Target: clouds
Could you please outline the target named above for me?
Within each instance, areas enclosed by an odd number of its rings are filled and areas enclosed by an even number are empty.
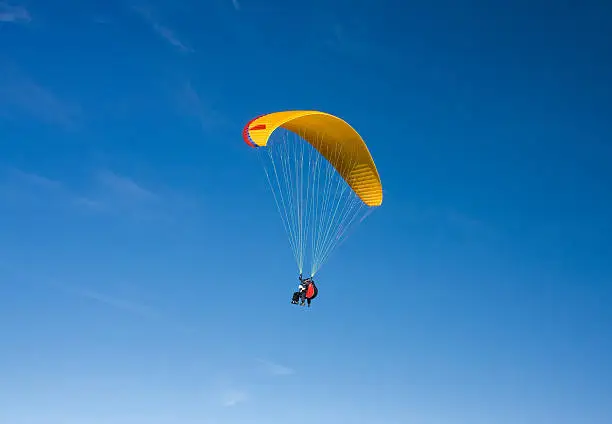
[[[29,12],[25,7],[12,4],[8,3],[9,2],[0,1],[0,22],[15,23],[27,23],[32,20],[31,16]]]
[[[332,26],[325,43],[328,48],[335,53],[339,53],[347,58],[356,59],[360,61],[370,61],[374,60],[387,62],[391,61],[398,62],[401,56],[388,46],[377,41],[374,36],[374,31],[370,30],[361,22],[338,22]]]
[[[36,82],[19,71],[16,66],[4,62],[0,62],[0,99],[0,116],[11,119],[15,119],[22,116],[34,118],[46,124],[60,127],[67,130],[75,129],[81,116],[81,107],[77,104],[61,98],[48,88]]]
[[[166,219],[168,211],[167,206],[174,204],[166,198],[164,194],[156,192],[145,187],[131,178],[119,174],[109,169],[99,169],[92,173],[79,188],[73,187],[69,184],[31,172],[26,172],[16,168],[7,168],[0,175],[0,192],[6,201],[18,207],[32,207],[36,208],[72,210],[78,209],[93,212],[140,219]]]
[[[42,176],[37,174],[24,172],[16,168],[9,168],[7,171],[8,176],[13,178],[33,187],[37,187],[42,189],[53,190],[53,191],[62,190],[62,184],[59,182]]]
[[[0,174],[0,196],[3,200],[3,207],[14,206],[21,208],[33,208],[48,207],[55,204],[57,200],[69,201],[71,196],[62,183],[52,179],[35,173],[25,172],[14,167],[4,168]]]
[[[113,280],[103,281],[105,288],[101,290],[92,288],[97,284],[91,281],[81,282],[71,282],[76,279],[73,275],[61,278],[53,278],[49,276],[49,270],[41,271],[40,267],[31,268],[31,257],[25,264],[18,266],[12,261],[0,257],[0,278],[7,280],[7,276],[18,281],[20,285],[25,284],[30,287],[45,287],[65,295],[76,301],[81,301],[88,303],[90,307],[96,304],[108,310],[111,315],[124,315],[120,318],[133,317],[145,324],[152,325],[158,330],[162,328],[172,333],[186,335],[190,337],[199,332],[198,329],[182,322],[159,306],[146,303],[143,299],[149,294],[146,288],[137,284],[130,284],[132,288],[129,295],[125,294],[127,283],[118,284]],[[115,287],[113,294],[109,294],[111,287]]]
[[[221,402],[222,406],[227,407],[233,407],[241,403],[245,402],[249,399],[249,395],[246,391],[237,389],[227,389],[221,392]]]
[[[150,208],[163,205],[163,197],[146,188],[132,179],[126,176],[120,175],[113,171],[108,169],[101,169],[94,172],[90,188],[82,193],[75,194],[75,199],[79,204],[88,206],[94,211],[133,216]]]
[[[172,221],[174,213],[178,207],[184,205],[183,199],[170,190],[154,190],[131,178],[108,169],[100,169],[95,171],[87,189],[74,195],[74,202],[83,206],[90,211],[117,217],[128,218],[140,221]]]
[[[146,201],[159,199],[157,195],[151,191],[144,188],[130,178],[118,174],[108,169],[103,169],[96,172],[96,181],[106,188],[119,196],[138,201]]]
[[[53,284],[54,287],[72,295],[101,304],[117,311],[123,312],[136,317],[168,327],[173,331],[186,334],[193,334],[196,330],[177,321],[161,311],[157,308],[145,304],[140,301],[133,301],[104,293],[81,286],[70,286],[63,284]]]
[[[178,83],[178,87],[174,93],[174,102],[179,113],[183,114],[192,119],[197,120],[202,131],[206,131],[212,128],[225,123],[225,118],[213,108],[210,104],[196,89],[190,80],[184,80],[182,83]]]
[[[263,367],[266,372],[274,376],[286,376],[294,374],[296,372],[291,368],[287,367],[277,363],[262,359],[257,359]]]
[[[186,111],[191,114],[197,117],[201,124],[202,128],[206,127],[208,123],[208,117],[201,98],[195,89],[190,81],[187,81],[182,88],[179,95],[179,100],[180,104],[184,105]]]
[[[154,309],[145,305],[107,295],[102,293],[84,288],[72,288],[64,287],[64,290],[70,293],[86,299],[92,300],[118,310],[124,311],[144,318],[157,320],[161,318],[161,315]]]
[[[279,382],[278,378],[282,378],[294,374],[294,370],[288,367],[273,361],[259,358],[260,359],[249,359],[242,361],[240,365],[236,365],[232,371],[227,373],[210,388],[213,399],[217,402],[217,406],[225,408],[235,408],[254,401],[261,401],[263,397],[274,396],[275,389],[271,388],[277,385],[270,386],[270,382]],[[229,376],[235,374],[240,375],[240,378],[234,378]]]
[[[135,5],[130,8],[141,16],[161,38],[182,52],[193,52],[194,50],[181,40],[179,38],[172,29],[162,24],[154,15],[150,7],[144,6],[137,6]],[[5,1],[0,1],[0,23],[26,24],[33,20],[29,11],[26,7]],[[99,14],[92,18],[94,22],[98,24],[108,24],[112,19],[108,16]],[[239,6],[236,0],[233,0],[238,8]]]
[[[149,8],[141,6],[133,6],[133,10],[139,14],[153,29],[159,36],[182,52],[186,53],[190,53],[194,52],[194,49],[188,46],[178,38],[174,31],[160,23],[159,20],[154,17],[152,12]]]

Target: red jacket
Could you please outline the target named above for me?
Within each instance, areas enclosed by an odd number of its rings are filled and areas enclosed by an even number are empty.
[[[311,299],[315,297],[318,291],[314,283],[310,282],[307,287],[305,296],[307,299]]]

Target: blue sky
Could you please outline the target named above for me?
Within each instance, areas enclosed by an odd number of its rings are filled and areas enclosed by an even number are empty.
[[[235,0],[183,1],[1,1],[0,6],[0,336],[0,421],[13,424],[301,423],[474,424],[509,423],[602,424],[612,422],[612,167],[612,83],[611,8],[600,1],[550,6],[549,2],[429,2],[312,0],[308,2]],[[318,275],[320,294],[310,310],[290,306],[289,298],[297,283],[295,264],[258,160],[241,139],[242,126],[252,117],[277,110],[313,108],[342,116],[363,135],[376,161],[385,189],[384,203],[334,255]]]

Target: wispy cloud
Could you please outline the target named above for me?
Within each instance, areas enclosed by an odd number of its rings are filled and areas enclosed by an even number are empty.
[[[19,23],[27,23],[32,20],[31,16],[29,12],[25,7],[21,6],[12,5],[7,2],[2,1],[0,4],[0,22]]]
[[[162,315],[157,311],[152,308],[145,305],[114,297],[94,291],[82,288],[64,286],[62,289],[69,293],[88,299],[98,302],[116,309],[120,310],[148,319],[157,320],[162,319]]]
[[[18,71],[16,67],[6,63],[0,62],[0,99],[0,112],[3,116],[15,119],[22,113],[48,124],[59,126],[69,130],[75,129],[81,114],[81,108],[77,104],[69,102],[61,98],[47,88],[37,83]]]
[[[356,39],[354,34],[349,33],[346,27],[340,24],[335,24],[332,28],[331,34],[326,44],[333,49],[341,51],[346,53],[347,52],[351,54],[360,55],[367,53],[368,48],[368,44],[361,40]]]
[[[163,25],[156,19],[154,17],[151,10],[145,7],[139,6],[133,6],[133,10],[137,12],[146,22],[150,24],[154,31],[169,43],[181,51],[190,53],[194,51],[193,48],[189,47],[179,39],[176,35],[173,30]]]
[[[197,332],[194,328],[182,324],[173,319],[158,309],[145,304],[139,301],[138,302],[124,299],[116,296],[112,296],[80,285],[70,284],[46,276],[42,278],[31,274],[31,270],[16,269],[14,264],[9,265],[0,258],[0,270],[9,273],[13,278],[17,278],[21,283],[25,283],[31,285],[41,285],[68,295],[92,301],[115,310],[123,312],[164,326],[174,331],[180,332],[191,335]]]
[[[249,395],[246,391],[238,389],[226,389],[221,394],[221,401],[223,406],[228,407],[232,407],[245,402],[249,399]]]
[[[130,178],[107,169],[98,170],[82,189],[75,189],[66,184],[35,173],[27,172],[13,168],[7,168],[0,179],[0,189],[5,199],[17,202],[26,202],[43,207],[65,207],[74,206],[83,207],[90,211],[148,219],[155,218],[167,218],[165,206],[177,202],[165,202],[165,198],[160,194],[146,188],[141,184]]]
[[[239,11],[241,7],[240,6],[240,2],[239,4],[238,0],[232,0],[233,7],[238,11]]]
[[[113,21],[111,17],[104,15],[99,14],[101,15],[96,15],[92,17],[93,22],[100,25],[108,25],[112,23]]]
[[[0,174],[0,195],[4,200],[5,205],[13,204],[26,205],[37,207],[49,207],[50,205],[56,207],[58,203],[64,203],[71,199],[71,194],[64,186],[61,182],[45,177],[35,173],[25,172],[19,169],[13,167],[3,168]]]
[[[87,207],[92,211],[121,216],[127,216],[139,220],[150,220],[169,219],[167,207],[173,202],[167,202],[163,195],[145,187],[131,178],[107,169],[103,169],[96,172],[91,185],[88,190],[78,194],[75,198],[75,204]]]
[[[35,173],[31,173],[25,172],[19,169],[11,167],[7,169],[7,173],[14,178],[18,179],[30,185],[46,189],[59,190],[63,189],[61,182],[39,175]]]
[[[177,97],[178,106],[182,112],[197,119],[201,126],[202,130],[207,130],[223,121],[222,117],[208,104],[198,92],[190,80],[186,80],[177,91]]]
[[[352,23],[337,23],[331,26],[327,38],[324,43],[330,50],[343,56],[353,58],[359,60],[373,60],[396,61],[401,59],[401,55],[387,46],[375,40],[373,33],[368,30],[367,26],[362,22],[354,22]]]
[[[261,359],[257,359],[263,366],[266,371],[267,372],[273,375],[282,376],[291,375],[295,373],[293,369],[274,362],[269,361]]]
[[[96,178],[99,183],[113,192],[118,195],[127,197],[127,198],[135,200],[151,200],[159,197],[151,191],[144,188],[132,179],[125,176],[122,176],[110,170],[106,170],[101,170],[96,173]]]

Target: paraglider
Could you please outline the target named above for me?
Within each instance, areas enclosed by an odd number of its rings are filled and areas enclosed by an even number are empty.
[[[257,150],[297,264],[300,277],[300,286],[305,283],[304,289],[294,293],[291,303],[309,303],[319,293],[313,278],[333,252],[372,211],[382,205],[383,193],[381,180],[371,154],[360,134],[341,118],[324,112],[309,110],[293,110],[270,113],[255,118],[248,122],[243,130],[243,138],[246,144]],[[310,266],[310,278],[301,279],[305,266]]]
[[[314,281],[311,277],[304,279],[300,273],[299,277],[300,283],[298,287],[298,291],[294,292],[291,303],[294,304],[299,304],[304,306],[306,300],[309,308],[312,300],[317,297],[318,293],[318,289]]]

